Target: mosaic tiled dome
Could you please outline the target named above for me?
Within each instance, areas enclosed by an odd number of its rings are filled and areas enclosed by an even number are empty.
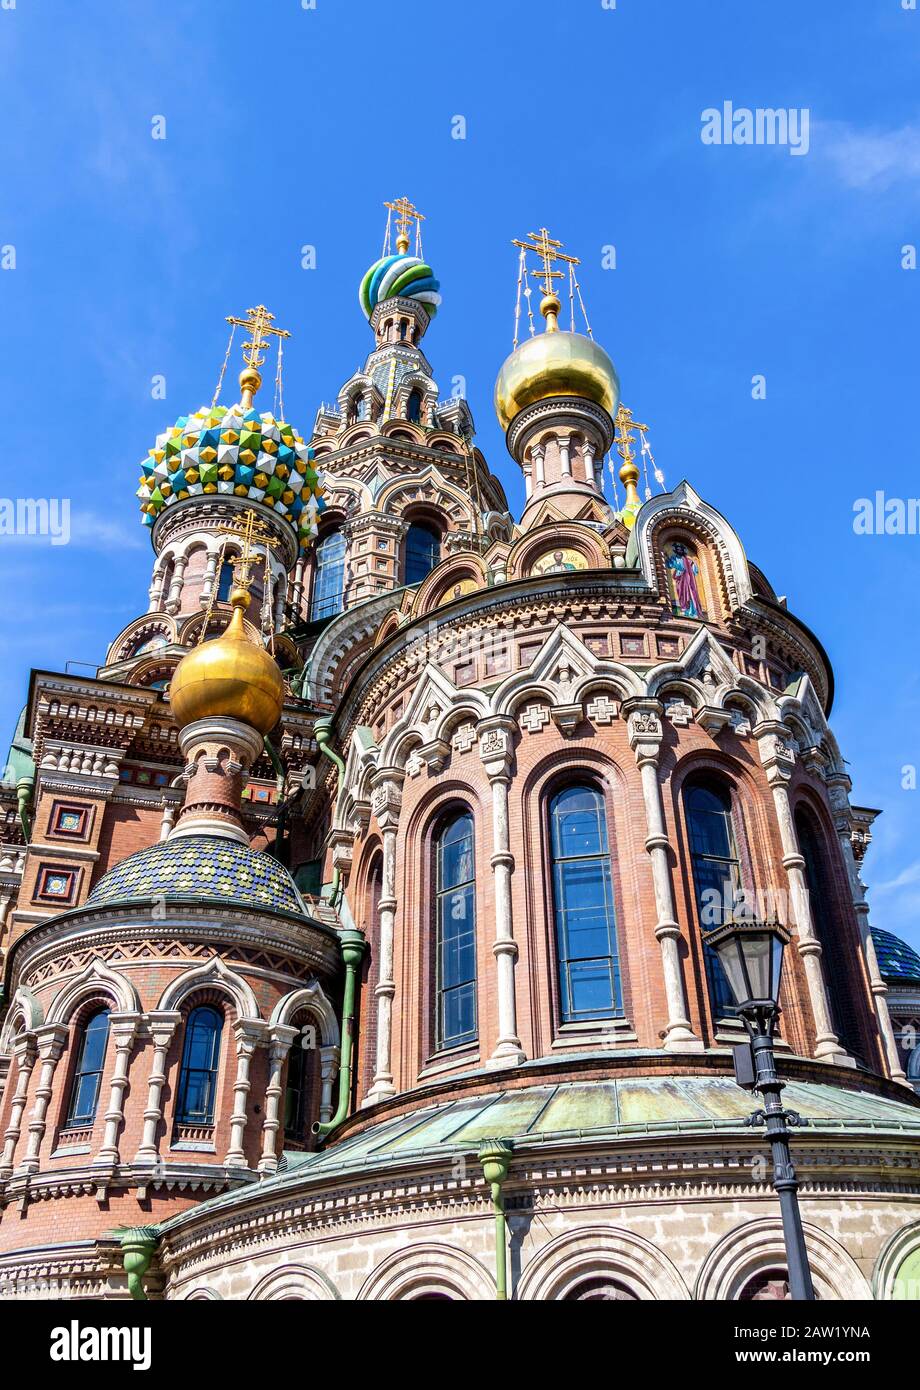
[[[422,303],[430,316],[434,317],[441,300],[439,281],[434,277],[431,267],[419,258],[401,253],[384,257],[373,264],[364,276],[359,289],[359,300],[366,317],[370,319],[377,305],[390,298],[399,297],[416,300]]]
[[[884,979],[890,982],[920,984],[920,954],[901,939],[886,931],[873,928],[871,933],[876,949],[880,970]]]
[[[141,465],[142,475],[137,494],[140,499],[143,523],[150,526],[163,509],[186,497],[203,494],[226,494],[258,501],[288,519],[297,532],[301,548],[306,548],[317,531],[316,516],[322,508],[322,478],[313,465],[313,453],[293,427],[270,414],[238,405],[206,407],[181,418],[160,436]]]
[[[171,839],[139,851],[118,863],[101,878],[89,896],[87,906],[159,897],[227,902],[264,910],[306,915],[306,908],[288,871],[274,858],[235,841],[218,836],[191,835]]]

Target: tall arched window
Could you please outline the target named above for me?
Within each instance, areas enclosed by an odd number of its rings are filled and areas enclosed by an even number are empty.
[[[732,1016],[735,1012],[728,980],[714,950],[705,945],[706,934],[724,923],[738,902],[741,889],[741,874],[733,823],[730,791],[718,782],[693,782],[685,789],[684,797],[699,923],[704,939],[704,956],[713,1016],[717,1018]]]
[[[551,799],[549,808],[556,945],[559,973],[560,1011],[563,1024],[615,1017],[622,1013],[622,993],[616,934],[615,911],[605,809],[602,793],[591,785],[578,785],[565,788]]]
[[[343,610],[346,543],[342,531],[332,531],[317,543],[315,550],[315,566],[311,607],[311,621],[333,617]]]
[[[101,1085],[109,1026],[109,1008],[101,1008],[88,1019],[82,1030],[66,1120],[66,1127],[84,1127],[92,1124],[95,1118]]]
[[[221,1036],[223,1020],[217,1009],[211,1006],[199,1006],[189,1014],[186,1024],[184,1046],[178,1088],[177,1123],[191,1125],[209,1125],[213,1123]]]
[[[841,934],[841,924],[836,912],[833,892],[827,880],[826,858],[819,832],[811,816],[799,808],[795,814],[795,826],[800,849],[803,859],[811,913],[817,935],[822,947],[824,970],[832,1027],[845,1048],[853,1056],[860,1057],[863,1051],[860,1032],[853,1007],[845,942]]]
[[[474,827],[472,815],[465,811],[457,814],[442,826],[435,842],[436,886],[435,1036],[437,1048],[449,1048],[476,1038],[476,955]]]
[[[310,1115],[310,1078],[309,1055],[303,1044],[305,1036],[301,1033],[294,1039],[288,1055],[287,1075],[284,1100],[284,1132],[287,1139],[301,1143],[305,1138]]]
[[[441,540],[439,533],[432,527],[421,523],[415,523],[409,526],[405,544],[405,585],[412,585],[421,582],[430,572],[439,561]]]
[[[407,405],[406,417],[409,422],[414,423],[421,423],[422,401],[422,392],[416,388],[409,394]]]

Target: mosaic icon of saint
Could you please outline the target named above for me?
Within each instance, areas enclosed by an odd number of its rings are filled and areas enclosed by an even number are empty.
[[[698,584],[699,566],[683,541],[674,541],[671,546],[666,564],[671,582],[673,603],[676,615],[699,619],[704,614]]]

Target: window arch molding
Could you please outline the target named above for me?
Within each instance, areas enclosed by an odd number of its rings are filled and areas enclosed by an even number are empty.
[[[126,977],[108,969],[97,956],[56,996],[49,1007],[46,1022],[50,1024],[69,1024],[78,1008],[88,1000],[101,999],[114,1011],[126,1013],[141,1013],[140,997]]]
[[[630,781],[617,761],[607,754],[583,748],[576,754],[565,748],[548,754],[530,772],[520,787],[523,850],[522,864],[528,897],[528,916],[533,927],[527,938],[528,951],[534,955],[533,970],[542,978],[552,981],[548,999],[531,1001],[543,1038],[537,1046],[548,1046],[562,1026],[560,971],[557,948],[549,811],[553,797],[575,785],[591,786],[601,794],[606,815],[607,848],[620,982],[620,1011],[597,1023],[607,1028],[612,1020],[629,1018],[633,1004],[630,975],[630,924],[642,920],[640,887],[635,856],[621,852],[621,846],[630,844],[630,828],[625,812]]]

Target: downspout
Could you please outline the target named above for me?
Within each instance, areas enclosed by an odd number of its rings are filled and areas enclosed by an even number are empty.
[[[313,1134],[324,1137],[339,1126],[347,1116],[351,1097],[356,1026],[355,1007],[357,976],[367,944],[363,931],[343,927],[338,933],[346,972],[343,1000],[338,1105],[330,1121],[314,1123]],[[314,733],[321,753],[331,760],[337,768],[336,805],[341,795],[345,777],[345,762],[331,747],[331,719],[327,716],[315,720]],[[329,898],[330,904],[335,908],[340,903],[343,889],[339,867],[334,866]]]
[[[276,787],[279,798],[282,796],[286,774],[284,766],[277,752],[266,735],[263,740],[265,750],[269,757],[276,775]]]
[[[26,845],[31,842],[32,824],[28,813],[28,809],[34,789],[34,777],[25,777],[19,779],[16,784],[19,819]]]
[[[507,1227],[502,1186],[506,1181],[513,1150],[513,1142],[507,1139],[493,1138],[484,1140],[479,1144],[478,1157],[485,1180],[489,1183],[495,1223],[496,1261],[496,1301],[507,1301]]]
[[[140,1226],[136,1227],[122,1228],[115,1232],[122,1248],[123,1266],[127,1277],[130,1296],[134,1301],[147,1301],[147,1295],[144,1288],[143,1279],[151,1263],[160,1235],[159,1226]]]

